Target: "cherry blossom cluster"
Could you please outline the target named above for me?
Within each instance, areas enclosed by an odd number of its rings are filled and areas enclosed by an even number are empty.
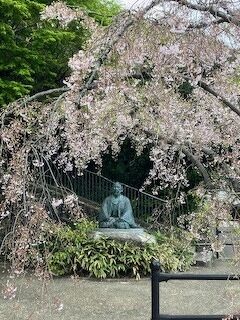
[[[55,19],[59,21],[59,23],[62,27],[66,27],[71,21],[76,20],[80,18],[82,14],[80,15],[74,10],[69,7],[63,2],[57,1],[46,7],[44,11],[42,12],[41,17],[42,20],[51,20]]]

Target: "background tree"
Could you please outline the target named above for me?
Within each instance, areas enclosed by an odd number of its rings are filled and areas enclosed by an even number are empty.
[[[75,52],[81,48],[89,36],[89,32],[81,21],[74,21],[67,26],[60,28],[57,20],[49,22],[40,20],[40,14],[47,4],[48,5],[53,1],[46,1],[0,0],[1,12],[0,35],[0,105],[13,101],[24,95],[56,87],[61,86],[63,80],[67,75],[69,71],[67,64],[68,60]],[[74,1],[66,1],[69,5],[82,8],[99,23],[103,25],[109,24],[113,16],[117,14],[119,10],[119,6],[112,1],[104,2],[100,0],[88,1],[72,0]]]

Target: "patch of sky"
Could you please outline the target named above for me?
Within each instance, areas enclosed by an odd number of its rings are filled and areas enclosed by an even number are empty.
[[[157,6],[149,12],[148,16],[152,19],[166,21],[173,24],[173,30],[174,32],[179,33],[185,32],[188,25],[194,25],[198,24],[202,22],[209,23],[215,19],[212,15],[206,12],[202,12],[188,8],[183,6],[181,11],[179,9],[179,5],[173,1],[162,1],[160,5]],[[219,1],[209,0],[192,0],[191,3],[196,4],[203,6],[216,6],[216,10],[217,9],[227,14],[232,10],[240,7],[240,0]],[[140,9],[148,5],[152,0],[118,0],[121,5],[125,8],[129,10],[134,10]],[[219,40],[224,42],[228,46],[234,48],[239,48],[239,44],[236,40],[233,34],[227,31],[224,27],[222,31],[218,36]],[[211,30],[209,28],[205,28],[205,32],[207,33]],[[176,21],[178,21],[178,26],[177,29],[174,25],[176,25]]]

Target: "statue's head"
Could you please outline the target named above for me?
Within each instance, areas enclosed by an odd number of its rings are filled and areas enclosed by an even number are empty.
[[[113,195],[116,196],[120,195],[123,191],[123,187],[122,186],[119,182],[115,182],[113,185],[112,190]]]

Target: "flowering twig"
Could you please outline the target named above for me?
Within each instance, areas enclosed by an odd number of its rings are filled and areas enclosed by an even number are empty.
[[[80,108],[80,103],[81,99],[91,87],[94,80],[97,78],[99,69],[103,64],[106,60],[109,54],[114,46],[129,28],[129,27],[133,25],[135,21],[136,21],[130,12],[129,13],[123,24],[121,17],[120,15],[120,20],[118,16],[116,23],[117,23],[116,28],[117,31],[115,35],[113,34],[108,40],[100,51],[99,58],[95,61],[93,69],[85,80],[85,81],[84,85],[80,88],[78,101],[76,103],[77,107]],[[143,16],[146,14],[153,8],[161,2],[161,0],[153,0],[151,3],[142,10],[141,15]],[[122,17],[125,18],[125,12]]]

